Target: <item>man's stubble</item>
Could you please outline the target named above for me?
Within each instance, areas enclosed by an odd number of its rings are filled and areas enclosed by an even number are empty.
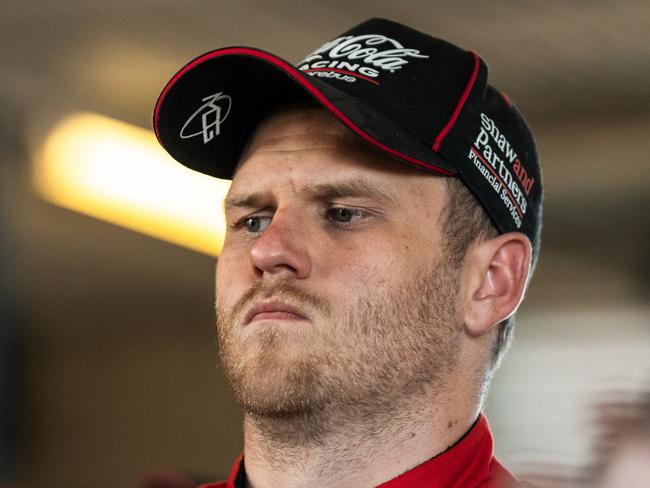
[[[382,288],[371,288],[346,303],[348,309],[342,310],[316,294],[303,288],[297,280],[289,278],[267,283],[259,281],[242,296],[230,310],[224,310],[217,292],[217,325],[222,364],[237,401],[248,415],[263,428],[270,428],[274,437],[286,434],[288,442],[294,442],[297,434],[309,442],[350,418],[365,419],[371,423],[379,417],[393,417],[408,403],[424,397],[426,390],[444,389],[445,379],[458,362],[461,328],[457,320],[455,303],[458,292],[458,267],[447,260],[443,260],[427,272],[413,272],[410,278],[395,283],[388,277],[375,280]],[[257,300],[270,297],[289,300],[293,304],[304,304],[326,319],[327,330],[298,328],[314,326],[297,322],[296,329],[262,325],[244,345],[240,337],[242,313]],[[308,350],[295,349],[295,339],[304,332],[309,340]],[[300,337],[297,345],[304,346],[305,337]]]

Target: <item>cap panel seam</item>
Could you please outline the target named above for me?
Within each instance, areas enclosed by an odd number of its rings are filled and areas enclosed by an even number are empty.
[[[432,148],[434,152],[438,152],[442,142],[446,136],[455,124],[461,111],[465,104],[474,85],[479,72],[480,62],[478,55],[474,52],[470,50],[470,54],[473,56],[474,62],[473,70],[469,80],[450,119],[440,132],[436,137]]]

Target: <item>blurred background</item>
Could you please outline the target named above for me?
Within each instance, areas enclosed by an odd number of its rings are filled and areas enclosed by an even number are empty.
[[[0,479],[18,487],[134,487],[143,474],[162,468],[178,469],[210,480],[225,476],[241,448],[240,412],[231,399],[218,364],[213,315],[213,277],[221,230],[216,223],[225,183],[194,178],[177,169],[157,147],[150,129],[151,110],[165,82],[186,62],[205,51],[228,45],[256,45],[295,62],[328,39],[370,16],[387,17],[477,51],[489,62],[492,83],[504,90],[527,117],[537,137],[544,173],[546,197],[541,259],[518,318],[515,344],[494,380],[486,408],[496,436],[497,454],[517,474],[548,468],[571,473],[590,459],[589,406],[605,391],[639,389],[650,379],[650,218],[650,6],[647,1],[455,1],[323,0],[99,1],[81,0],[33,1],[3,0],[0,32]]]

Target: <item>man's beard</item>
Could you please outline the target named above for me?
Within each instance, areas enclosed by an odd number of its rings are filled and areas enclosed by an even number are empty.
[[[442,388],[447,374],[454,369],[458,359],[461,328],[457,322],[455,307],[458,291],[458,269],[446,260],[425,274],[416,272],[403,282],[395,282],[388,278],[374,280],[383,285],[381,289],[368,288],[366,294],[358,294],[355,300],[342,300],[348,307],[344,310],[337,309],[336,305],[301,287],[297,280],[287,279],[266,284],[259,282],[245,293],[230,310],[225,310],[217,295],[217,324],[222,363],[237,400],[246,413],[258,419],[303,421],[313,429],[317,427],[317,419],[325,410],[355,412],[362,415],[383,413],[391,416],[395,408],[416,396],[422,396],[426,388]],[[244,340],[241,335],[243,314],[255,301],[270,297],[287,300],[296,306],[302,304],[319,313],[318,324],[297,323],[289,328],[263,324]]]

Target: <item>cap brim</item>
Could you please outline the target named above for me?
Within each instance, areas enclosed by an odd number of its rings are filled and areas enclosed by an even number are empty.
[[[170,80],[159,97],[154,111],[153,126],[159,142],[176,160],[193,169],[220,178],[231,178],[245,144],[252,132],[271,107],[311,97],[335,116],[352,131],[372,146],[402,162],[421,169],[450,176],[456,173],[456,168],[432,150],[429,143],[420,139],[380,110],[318,78],[308,75],[281,58],[261,50],[244,47],[231,47],[208,52],[190,62]],[[213,120],[210,136],[204,137],[205,121],[199,130],[181,137],[189,122],[194,122],[206,100],[215,99],[215,94],[229,99],[220,120]]]

